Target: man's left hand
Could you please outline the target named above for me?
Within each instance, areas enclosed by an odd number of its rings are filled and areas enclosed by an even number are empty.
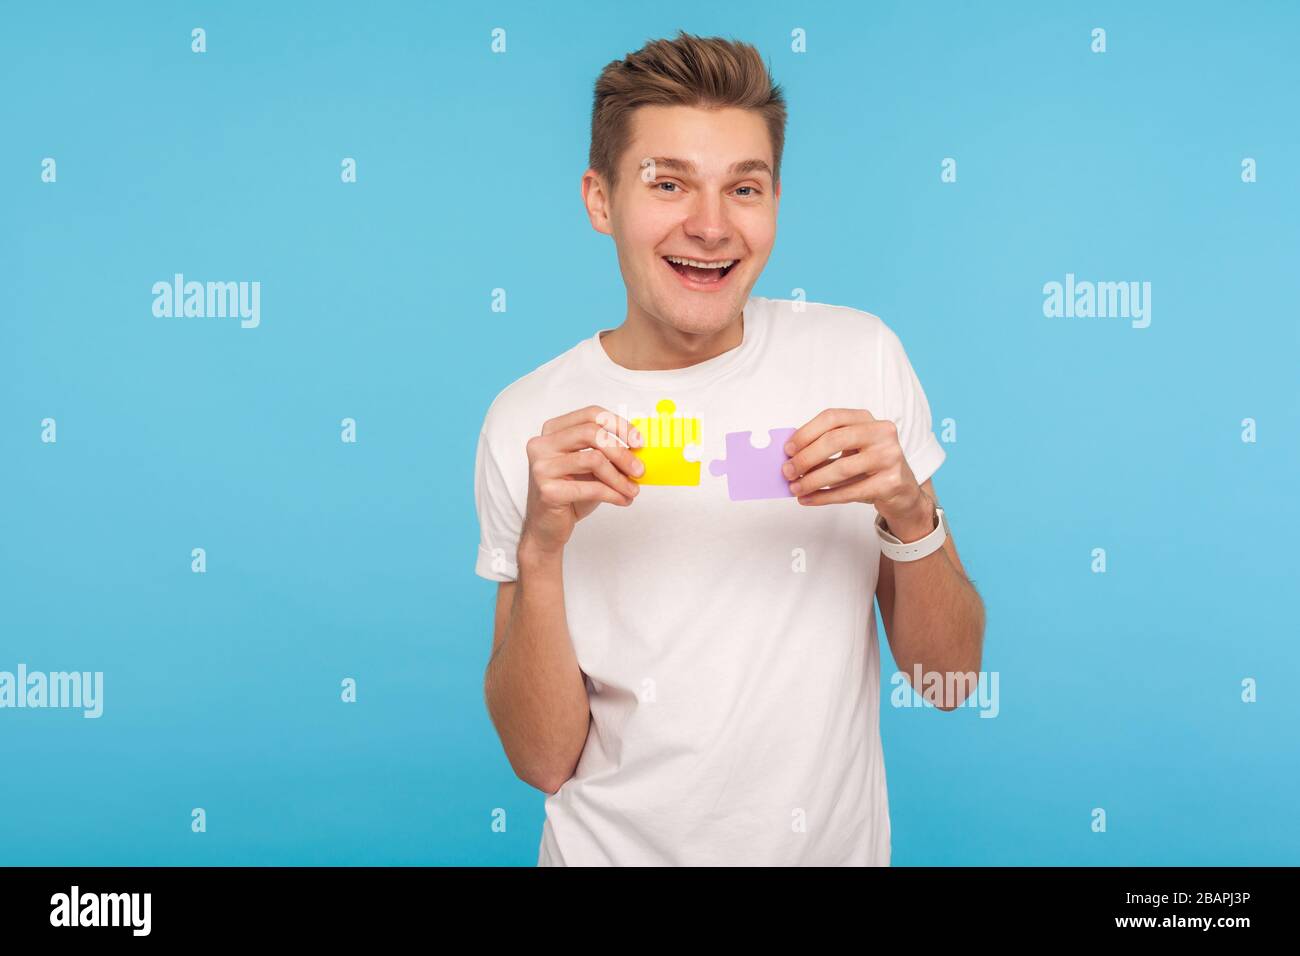
[[[871,503],[884,518],[891,533],[906,543],[921,539],[934,529],[935,502],[920,488],[902,450],[894,423],[876,419],[867,409],[826,409],[797,430],[783,448],[789,457],[782,470],[800,504],[813,505],[850,502]]]

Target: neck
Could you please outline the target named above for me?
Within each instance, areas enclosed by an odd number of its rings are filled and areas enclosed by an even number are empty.
[[[685,368],[708,360],[740,346],[744,335],[744,319],[743,310],[723,328],[713,332],[687,332],[676,328],[639,310],[629,309],[628,317],[621,326],[600,336],[600,342],[611,359],[619,365],[632,370],[667,370]]]

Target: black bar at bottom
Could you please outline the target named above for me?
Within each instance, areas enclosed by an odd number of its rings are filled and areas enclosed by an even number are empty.
[[[1300,868],[1088,868],[684,869],[558,870],[533,868],[415,867],[388,868],[348,867],[40,868],[0,868],[0,923],[6,942],[35,935],[51,943],[73,935],[78,945],[146,938],[198,943],[267,941],[402,940],[421,930],[429,941],[468,929],[486,943],[513,928],[541,941],[559,933],[575,943],[602,929],[653,940],[676,924],[701,924],[739,936],[784,929],[849,931],[866,946],[881,930],[922,943],[947,938],[962,940],[1073,938],[1100,934],[1184,941],[1196,936],[1230,944],[1244,933],[1288,930]]]

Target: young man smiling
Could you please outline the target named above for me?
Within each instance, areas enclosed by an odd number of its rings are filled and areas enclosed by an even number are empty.
[[[481,530],[476,573],[499,583],[493,649],[485,677],[486,704],[511,765],[522,779],[547,792],[539,865],[889,865],[892,844],[879,728],[880,666],[873,597],[877,598],[894,658],[903,672],[975,674],[981,668],[983,604],[964,572],[930,478],[946,455],[932,432],[929,404],[896,334],[877,317],[851,308],[751,296],[775,242],[786,104],[757,51],[745,44],[678,34],[607,65],[596,83],[589,167],[581,191],[592,227],[612,237],[627,292],[627,317],[618,328],[602,329],[499,392],[486,414],[477,449],[475,495]],[[725,436],[750,431],[762,445],[772,428],[790,461],[745,452]],[[650,451],[679,446],[671,475]],[[752,469],[766,493],[738,493]],[[959,688],[937,706],[953,710],[970,692]],[[675,421],[660,430],[656,409]]]

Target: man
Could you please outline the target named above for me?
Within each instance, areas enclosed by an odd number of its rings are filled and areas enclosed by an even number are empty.
[[[880,663],[872,595],[878,599],[894,658],[905,673],[973,674],[980,669],[984,609],[956,553],[930,478],[946,455],[932,432],[929,404],[896,334],[877,317],[850,308],[751,296],[776,236],[786,104],[755,49],[743,44],[678,34],[609,64],[596,82],[589,167],[581,183],[592,227],[613,237],[627,293],[627,318],[618,328],[602,329],[499,392],[487,412],[477,450],[475,489],[481,536],[476,572],[499,583],[493,652],[484,678],[487,707],[515,773],[548,794],[538,865],[888,865],[892,844],[879,728]],[[949,711],[970,693],[969,685],[933,702]]]

